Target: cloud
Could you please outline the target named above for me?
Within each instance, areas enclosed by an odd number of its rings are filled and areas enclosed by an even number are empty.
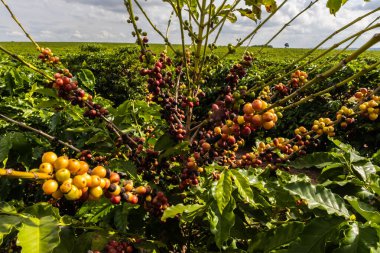
[[[11,36],[25,36],[25,34],[19,31],[9,31],[5,33],[8,35]]]
[[[131,36],[132,26],[126,22],[128,15],[122,0],[57,0],[53,1],[45,0],[13,0],[9,5],[26,29],[36,40],[45,41],[77,41],[122,42],[134,42],[135,38]],[[328,0],[321,0],[309,10],[298,18],[270,43],[274,46],[282,47],[285,42],[289,43],[291,47],[312,47],[334,31],[359,16],[375,8],[380,6],[379,1],[365,2],[361,0],[347,2],[334,17],[325,6]],[[290,0],[273,17],[269,22],[264,25],[253,39],[252,44],[264,44],[287,22],[310,3],[310,0]],[[159,0],[139,0],[142,6],[158,29],[165,33],[171,12],[170,4]],[[226,23],[225,28],[218,41],[221,44],[236,43],[237,38],[241,38],[257,27],[256,23],[237,14],[239,20],[234,24]],[[21,31],[4,8],[0,8],[0,41],[21,40],[27,40]],[[139,17],[138,26],[148,33],[150,42],[157,43],[162,43],[163,39],[155,33],[138,8],[134,6],[136,13]],[[374,19],[376,15],[372,16],[353,26],[326,44],[326,47],[363,28]],[[174,15],[169,31],[170,39],[175,43],[180,43],[180,32],[178,19]],[[371,35],[364,35],[353,46],[361,46]],[[268,15],[264,9],[263,18]],[[215,0],[217,4],[223,0]]]

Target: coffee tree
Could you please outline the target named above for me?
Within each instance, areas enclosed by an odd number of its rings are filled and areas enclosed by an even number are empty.
[[[364,155],[342,141],[347,141],[346,134],[364,127],[376,132],[380,110],[378,59],[361,60],[360,55],[380,41],[378,33],[355,51],[333,50],[347,42],[352,43],[364,33],[372,33],[378,27],[377,18],[364,29],[347,37],[325,50],[317,50],[336,35],[380,10],[374,9],[343,26],[297,59],[270,67],[259,59],[268,45],[295,20],[314,6],[318,0],[313,1],[287,23],[264,45],[252,52],[248,46],[260,30],[288,1],[201,1],[169,0],[164,2],[172,11],[166,32],[159,30],[140,1],[125,0],[124,2],[140,54],[136,60],[146,96],[146,101],[128,100],[116,107],[93,91],[96,80],[90,70],[84,69],[73,74],[49,48],[40,46],[26,31],[6,3],[2,0],[4,6],[39,52],[38,60],[31,62],[1,46],[1,50],[12,59],[1,74],[5,82],[11,83],[8,90],[0,94],[4,99],[1,106],[2,132],[0,158],[4,165],[0,172],[4,195],[1,199],[0,241],[3,249],[9,252],[184,252],[268,252],[272,251],[299,252],[369,252],[379,250],[379,154],[374,143],[372,151]],[[234,45],[230,44],[221,55],[218,50],[218,40],[227,22],[235,23],[240,16],[259,23]],[[153,52],[149,44],[149,34],[138,24],[144,17],[165,44],[163,52]],[[304,111],[305,106],[316,105],[321,99],[336,106],[318,108],[301,123],[291,113]],[[180,45],[175,45],[167,34],[175,18],[180,28]],[[319,168],[318,179],[295,173],[296,169]],[[327,6],[332,14],[336,13],[345,1],[328,1]],[[227,58],[238,55],[240,59],[229,64]],[[14,131],[14,125],[23,130]]]

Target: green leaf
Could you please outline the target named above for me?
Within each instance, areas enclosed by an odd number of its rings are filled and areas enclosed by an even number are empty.
[[[11,232],[13,227],[17,226],[22,220],[20,217],[11,215],[0,215],[0,245],[1,245],[3,241],[3,237]]]
[[[335,214],[340,216],[349,217],[350,215],[346,207],[343,199],[339,195],[335,194],[329,189],[319,186],[315,187],[315,186],[305,182],[297,182],[284,185],[284,189],[288,191],[291,195],[295,195],[300,197],[301,199],[306,200],[308,207],[312,209],[317,208],[321,209],[326,210],[328,214]]]
[[[0,202],[0,214],[17,214],[17,211],[15,207],[6,202]]]
[[[297,239],[297,238],[304,228],[304,224],[301,222],[290,222],[280,226],[272,230],[265,232],[259,233],[251,242],[249,246],[248,252],[255,252],[260,251],[269,252],[281,246],[288,244],[293,241]]]
[[[364,181],[369,181],[370,175],[375,174],[376,172],[376,170],[374,166],[370,161],[366,160],[367,161],[362,161],[352,164],[352,169],[357,172]]]
[[[139,206],[128,203],[124,203],[121,207],[120,205],[115,212],[114,217],[114,222],[117,229],[122,232],[126,232],[128,228],[128,216],[131,210],[133,209],[137,209]]]
[[[245,202],[252,203],[253,201],[253,193],[251,188],[250,187],[249,179],[238,171],[239,170],[231,170],[232,175],[234,179],[234,183],[236,186],[238,190],[239,194],[243,199]]]
[[[220,178],[216,186],[215,191],[214,197],[215,199],[220,213],[223,213],[224,208],[226,207],[229,202],[230,201],[233,188],[232,187],[231,173],[230,170],[226,169],[220,174]]]
[[[253,6],[252,9],[246,9],[248,8],[241,9],[237,9],[237,10],[241,15],[242,16],[246,17],[256,22],[257,20],[261,18],[261,8],[256,6]]]
[[[235,23],[237,21],[237,17],[236,16],[232,11],[228,10],[221,10],[218,15],[218,16],[225,17],[226,15],[226,19],[232,23]]]
[[[360,226],[357,222],[353,222],[346,225],[348,226],[343,232],[343,237],[339,242],[339,248],[333,251],[335,253],[360,253],[375,252],[379,252],[379,244],[380,238],[378,237],[376,229],[370,227],[366,227]]]
[[[56,91],[55,89],[47,88],[40,88],[42,89],[38,89],[34,92],[37,93],[38,93],[42,95],[50,97],[55,97],[56,99],[57,95]]]
[[[371,156],[373,157],[371,157],[374,163],[378,165],[380,165],[380,148],[376,153]]]
[[[159,160],[160,162],[163,158],[167,158],[175,155],[182,154],[186,153],[189,149],[189,142],[187,141],[183,141],[185,142],[180,143],[173,147],[167,149],[159,156]]]
[[[335,15],[339,10],[344,3],[346,1],[338,0],[328,0],[327,4],[325,5],[330,9],[330,13]]]
[[[350,196],[346,196],[345,198],[356,211],[368,221],[374,222],[375,223],[380,224],[380,212],[377,211],[377,209],[363,202],[360,202],[357,198]]]
[[[157,151],[162,151],[174,146],[178,143],[177,142],[170,133],[165,133],[158,139],[154,147],[154,150]]]
[[[219,209],[217,205],[213,204],[211,209],[209,209],[208,215],[208,219],[210,223],[210,227],[211,231],[215,236],[215,242],[218,247],[222,248],[223,244],[230,236],[230,232],[235,223],[235,213],[233,212],[236,207],[236,202],[232,197],[224,209],[222,214],[220,214]]]
[[[88,69],[82,69],[79,73],[78,71],[77,77],[81,84],[85,86],[88,89],[92,91],[93,89],[94,91],[95,83],[95,77],[92,72]]]
[[[104,198],[101,199],[97,201],[86,201],[78,211],[75,215],[80,218],[84,218],[87,222],[96,223],[109,214],[111,210],[115,207],[108,199]]]
[[[186,205],[180,204],[176,204],[178,205],[171,206],[167,208],[164,212],[162,217],[161,218],[162,221],[166,221],[169,218],[174,218],[176,215],[186,213],[191,213],[196,211],[199,209],[204,207],[204,205],[196,204]]]
[[[60,228],[56,219],[50,216],[45,216],[40,219],[31,217],[29,219],[25,219],[23,225],[19,231],[18,238],[18,244],[22,247],[22,253],[48,253],[53,251],[53,249],[59,245],[60,240],[59,236]]]
[[[122,159],[112,159],[109,163],[108,167],[112,170],[114,171],[127,173],[128,174],[134,179],[138,178],[139,176],[137,173],[137,169],[136,164],[131,161]]]
[[[323,168],[330,165],[337,163],[340,163],[340,160],[338,158],[327,152],[315,152],[302,157],[301,157],[292,162],[289,163],[290,166],[295,168],[298,169],[310,168],[312,167]]]
[[[97,143],[103,142],[107,140],[108,139],[108,135],[105,132],[99,131],[88,140],[86,142],[87,145]]]
[[[54,207],[50,204],[45,202],[40,202],[42,203],[37,203],[24,209],[23,213],[27,213],[33,215],[34,217],[41,218],[45,216],[51,216],[58,220],[60,219],[59,210],[58,208]]]
[[[289,250],[286,252],[291,253],[325,253],[326,243],[331,234],[336,233],[338,227],[344,220],[340,218],[336,217],[330,217],[328,218],[316,218],[311,221],[305,228],[301,234],[300,239],[291,244]]]
[[[377,194],[378,195],[380,195],[380,178],[377,174],[373,174],[371,175],[370,176],[370,186],[371,190]]]
[[[8,156],[8,154],[11,148],[12,148],[12,144],[11,135],[7,134],[9,135],[4,135],[0,140],[0,162],[3,162]]]
[[[71,229],[67,227],[62,227],[62,228],[59,234],[60,238],[60,242],[58,246],[55,249],[54,247],[53,253],[73,253],[77,252],[74,246],[75,236],[74,231]]]

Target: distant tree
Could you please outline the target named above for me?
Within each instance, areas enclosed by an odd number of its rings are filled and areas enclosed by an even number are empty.
[[[284,48],[286,48],[290,47],[289,46],[288,42],[287,44],[286,42],[284,46],[286,47]]]

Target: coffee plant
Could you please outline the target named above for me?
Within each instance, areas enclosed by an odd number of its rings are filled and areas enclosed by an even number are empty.
[[[266,44],[253,48],[248,46],[259,31],[288,1],[263,0],[245,1],[168,0],[161,3],[172,10],[165,34],[151,19],[148,11],[139,0],[123,0],[135,45],[108,55],[94,45],[83,46],[78,54],[58,56],[50,49],[37,43],[25,29],[5,1],[0,1],[37,50],[34,58],[23,57],[1,45],[0,92],[0,252],[313,252],[378,252],[380,248],[380,154],[379,148],[380,79],[378,58],[362,55],[380,41],[380,34],[373,32],[379,27],[378,18],[368,24],[364,21],[380,9],[373,9],[338,29],[313,48],[286,60],[269,60],[263,57],[271,42],[295,20],[313,7],[318,0],[312,1],[279,30]],[[228,22],[235,23],[241,15],[257,25],[235,44],[220,48],[218,40]],[[357,24],[367,24],[365,28],[348,36],[325,50],[318,50],[330,39]],[[145,27],[138,26],[143,17],[164,42],[161,52],[154,50]],[[175,18],[179,26],[181,45],[175,45],[168,32]],[[365,33],[374,35],[356,50],[347,50],[352,43]],[[326,11],[335,14],[346,1],[328,0]],[[334,50],[345,43],[349,43],[343,50]]]

